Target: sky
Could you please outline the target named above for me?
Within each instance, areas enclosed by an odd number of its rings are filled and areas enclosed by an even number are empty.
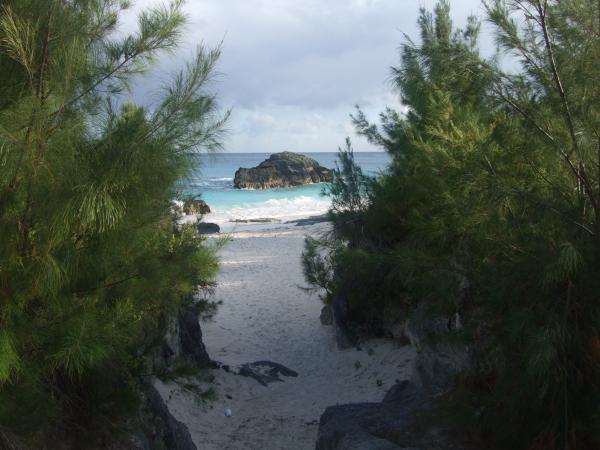
[[[218,95],[222,109],[232,109],[225,145],[226,152],[257,152],[272,153],[286,150],[302,152],[336,151],[344,142],[346,135],[351,137],[356,151],[381,151],[356,135],[349,116],[354,110],[354,105],[359,105],[372,121],[387,106],[402,110],[399,100],[390,82],[390,67],[399,64],[398,49],[405,33],[418,41],[417,19],[420,6],[433,9],[436,0],[187,0],[185,7],[189,20],[184,33],[182,47],[172,56],[161,55],[155,70],[134,86],[132,96],[134,101],[151,106],[154,90],[189,59],[198,44],[214,47],[222,42],[222,54],[218,67],[218,75],[209,88]],[[463,26],[470,15],[484,16],[480,0],[451,0],[454,25]],[[124,17],[123,28],[131,29],[136,10],[157,4],[159,0],[136,0],[134,8]],[[494,48],[490,33],[485,27],[481,46],[484,53],[493,54]]]

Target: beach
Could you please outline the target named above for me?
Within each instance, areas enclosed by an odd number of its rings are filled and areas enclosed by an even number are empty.
[[[316,236],[327,230],[328,223],[318,223],[313,225],[273,224],[234,227],[229,235],[232,239],[220,252],[221,266],[215,298],[223,302],[215,316],[210,321],[201,323],[206,348],[212,359],[227,367],[214,370],[214,399],[201,401],[175,384],[156,383],[175,418],[187,426],[196,445],[202,449],[313,449],[315,444],[320,416],[329,405],[358,402],[379,402],[395,382],[409,378],[416,353],[412,347],[401,347],[391,341],[373,340],[362,343],[356,348],[339,350],[336,344],[333,327],[322,325],[319,318],[323,302],[316,296],[305,291],[300,261],[305,235]],[[281,380],[264,386],[254,379],[236,374],[242,364],[265,360],[275,362],[297,372],[297,376],[280,376]]]
[[[274,218],[282,221],[323,214],[330,208],[331,200],[322,194],[327,185],[323,183],[312,183],[282,188],[256,189],[237,189],[234,185],[234,176],[237,169],[255,167],[272,155],[265,153],[220,153],[207,155],[198,155],[197,168],[189,178],[181,181],[180,185],[183,197],[202,198],[211,207],[211,214],[205,217],[205,221],[218,223],[224,231],[232,231],[231,220],[242,219]],[[361,153],[357,152],[354,156],[356,162],[367,176],[375,176],[386,169],[390,160],[386,153],[382,152]],[[336,167],[338,155],[336,151],[329,153],[312,153],[306,154],[325,167],[331,169]]]

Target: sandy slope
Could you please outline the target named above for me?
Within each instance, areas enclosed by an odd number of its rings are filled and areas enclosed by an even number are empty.
[[[299,289],[303,282],[300,261],[304,235],[320,232],[326,225],[318,224],[304,227],[284,226],[232,233],[233,241],[221,252],[222,266],[217,295],[224,303],[212,322],[202,324],[207,350],[213,359],[232,366],[265,359],[283,364],[299,373],[298,378],[284,378],[284,382],[270,384],[267,388],[253,380],[219,370],[215,371],[218,400],[200,404],[190,396],[165,385],[159,385],[174,416],[187,424],[199,449],[313,449],[315,443],[319,417],[327,406],[342,403],[372,401],[380,401],[389,387],[398,379],[408,378],[415,352],[409,347],[399,348],[390,342],[376,341],[364,343],[360,349],[338,350],[335,344],[332,327],[321,326],[319,319],[321,305],[319,299]],[[224,415],[227,408],[232,410],[231,418]]]

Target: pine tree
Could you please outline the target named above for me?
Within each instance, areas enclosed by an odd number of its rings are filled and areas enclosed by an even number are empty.
[[[471,409],[467,422],[478,424],[484,441],[492,448],[591,449],[600,446],[598,431],[599,371],[598,235],[599,164],[597,87],[600,25],[600,5],[593,1],[498,1],[487,3],[488,18],[498,31],[498,43],[522,62],[522,71],[507,74],[493,61],[484,61],[477,51],[478,22],[470,18],[465,30],[453,30],[447,1],[440,1],[432,15],[423,9],[419,21],[421,36],[419,45],[407,38],[401,49],[401,65],[392,71],[406,115],[388,108],[381,116],[381,125],[371,124],[360,109],[354,117],[358,132],[389,152],[393,159],[389,172],[372,184],[367,208],[362,212],[361,242],[351,233],[342,234],[329,247],[339,249],[332,256],[329,275],[312,280],[336,280],[330,295],[350,295],[356,309],[372,319],[389,303],[411,310],[417,303],[445,316],[459,311],[467,323],[462,336],[473,352],[473,369],[463,375]],[[467,301],[458,304],[454,293],[464,278],[470,283]]]
[[[523,387],[532,389],[518,403],[528,414],[538,420],[522,422],[529,430],[531,440],[540,448],[596,448],[600,441],[597,429],[600,367],[597,350],[599,324],[598,295],[598,237],[600,233],[599,207],[600,161],[598,134],[598,90],[593,81],[599,75],[597,61],[600,48],[600,3],[588,1],[532,1],[521,2],[488,2],[487,9],[490,20],[497,28],[497,41],[503,49],[517,56],[523,69],[516,75],[501,73],[493,92],[499,103],[519,117],[521,135],[528,141],[512,151],[531,164],[533,170],[532,185],[522,186],[518,193],[530,206],[528,233],[520,237],[519,245],[531,252],[527,258],[514,256],[517,264],[524,265],[529,273],[528,285],[535,279],[538,284],[513,295],[519,306],[509,303],[512,315],[519,314],[530,321],[521,333],[512,335],[506,349],[511,361],[526,369],[522,378]],[[515,344],[526,350],[515,353]]]
[[[137,32],[119,38],[115,33],[119,15],[129,2],[106,0],[17,0],[1,2],[0,21],[0,271],[0,441],[9,446],[20,441],[39,449],[45,439],[56,439],[94,429],[100,434],[113,426],[136,404],[136,380],[143,370],[146,347],[160,335],[160,324],[172,318],[181,303],[191,299],[196,286],[211,279],[217,269],[214,253],[189,231],[175,233],[169,202],[178,195],[175,184],[189,174],[198,151],[220,149],[225,115],[219,115],[216,97],[206,90],[220,52],[199,47],[193,60],[162,90],[162,98],[152,110],[121,100],[136,76],[146,73],[159,53],[175,50],[185,21],[181,0],[139,13]]]

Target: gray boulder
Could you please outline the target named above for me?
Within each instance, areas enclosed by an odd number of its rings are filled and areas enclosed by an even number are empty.
[[[208,354],[204,345],[202,333],[199,322],[197,310],[193,306],[185,308],[180,311],[178,319],[179,325],[179,337],[181,348],[181,353],[189,358],[200,366],[212,366],[213,363]]]
[[[333,325],[333,313],[332,309],[330,305],[324,305],[322,309],[320,315],[320,321],[322,325],[327,325],[325,326]]]
[[[351,314],[349,302],[346,293],[347,286],[343,286],[337,294],[332,298],[331,307],[336,340],[337,345],[339,349],[345,349],[356,346],[359,341],[356,324],[355,325],[351,319]]]
[[[447,334],[461,328],[460,317],[458,313],[451,317],[441,316],[432,316],[427,310],[424,304],[420,304],[413,312],[406,323],[405,332],[411,344],[420,351],[416,361],[412,378],[414,382],[431,392],[442,392],[451,388],[458,374],[468,369],[470,364],[470,358],[466,347],[447,339]]]
[[[291,152],[284,152],[274,154],[254,168],[241,168],[236,171],[234,179],[234,187],[241,189],[264,189],[288,187],[314,183],[329,182],[333,181],[333,174],[330,170],[320,165],[317,161],[304,155]]]
[[[415,422],[420,413],[431,409],[434,400],[452,388],[458,374],[468,369],[470,364],[469,353],[466,346],[455,343],[448,338],[448,334],[460,330],[462,326],[461,306],[468,292],[469,284],[466,278],[450,273],[446,276],[456,276],[455,313],[441,316],[427,310],[425,302],[421,302],[408,318],[402,308],[390,306],[385,308],[382,320],[382,327],[385,333],[399,342],[412,344],[418,351],[411,380],[396,384],[387,394],[381,403],[365,403],[333,406],[328,408],[321,417],[316,450],[390,450],[394,449],[445,450],[463,450],[463,446],[455,435],[442,424],[434,422],[429,424]],[[331,303],[339,346],[355,343],[357,326],[352,320],[353,316],[348,300],[348,286],[343,286]]]
[[[186,200],[184,203],[182,208],[184,213],[187,215],[202,215],[207,214],[211,212],[209,205],[203,200],[199,199],[194,199],[190,200]]]
[[[365,403],[338,405],[327,408],[320,419],[316,450],[399,450],[418,449],[418,440],[408,432],[416,412],[431,407],[428,399],[418,387],[409,381],[404,381],[393,387],[382,403]]]
[[[215,364],[210,358],[203,342],[203,337],[199,321],[197,308],[193,305],[189,305],[181,308],[176,318],[167,325],[161,323],[161,327],[167,328],[164,338],[164,342],[162,346],[151,353],[149,357],[149,362],[151,370],[155,373],[168,373],[172,369],[175,362],[179,359],[184,359],[196,366],[201,367],[209,366],[214,368]]]
[[[147,441],[138,448],[163,448],[169,450],[197,450],[196,446],[193,442],[188,428],[172,416],[163,398],[153,385],[149,383],[146,388],[145,393],[147,401],[147,407],[154,419],[152,428],[141,441]]]
[[[220,233],[220,228],[218,224],[212,223],[202,222],[198,222],[196,225],[198,232],[199,235],[217,234]]]

